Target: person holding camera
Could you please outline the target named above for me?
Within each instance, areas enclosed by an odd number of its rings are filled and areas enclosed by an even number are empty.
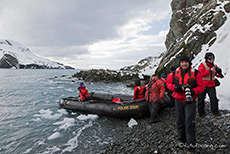
[[[184,56],[180,57],[180,67],[179,67],[174,71],[169,74],[167,78],[167,88],[172,91],[173,91],[172,96],[175,100],[175,106],[177,118],[178,141],[179,139],[178,145],[181,144],[185,144],[189,146],[188,151],[193,153],[195,149],[194,146],[196,143],[196,137],[195,122],[196,108],[196,104],[195,100],[198,94],[202,93],[204,91],[203,80],[201,74],[198,70],[193,69],[191,66],[192,64],[188,56]]]
[[[205,116],[205,102],[204,102],[207,92],[210,98],[211,108],[211,112],[212,112],[214,116],[221,116],[218,106],[218,100],[216,94],[216,90],[215,86],[218,86],[215,82],[215,77],[223,78],[225,76],[223,76],[221,68],[217,67],[218,66],[214,64],[215,57],[213,53],[211,52],[207,52],[205,55],[205,63],[201,63],[198,68],[198,69],[201,73],[203,78],[203,81],[205,88],[204,92],[198,95],[198,111],[201,118],[204,118]],[[219,81],[217,79],[216,82],[217,80],[219,85],[220,84]]]

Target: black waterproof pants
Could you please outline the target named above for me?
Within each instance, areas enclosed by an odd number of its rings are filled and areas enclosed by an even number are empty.
[[[211,112],[216,115],[220,114],[219,113],[218,102],[218,100],[216,96],[216,88],[214,87],[205,87],[205,88],[204,92],[198,95],[198,111],[200,116],[203,115],[205,115],[205,102],[204,102],[207,92],[210,98],[211,108]]]
[[[160,102],[149,102],[149,108],[151,116],[150,119],[151,120],[153,121],[158,120],[158,114],[160,107]]]
[[[195,145],[196,143],[196,135],[195,124],[196,106],[196,102],[194,101],[193,103],[189,104],[181,102],[175,99],[175,105],[176,113],[178,121],[177,120],[178,137],[179,141],[187,144],[188,145]]]
[[[172,106],[170,107],[174,107],[175,105],[175,100],[174,102],[175,98],[173,97],[172,96],[173,91],[168,90],[168,96],[169,96],[172,103]]]
[[[90,97],[84,97],[86,98],[82,101],[86,102],[85,101],[93,100],[93,97],[89,96]]]

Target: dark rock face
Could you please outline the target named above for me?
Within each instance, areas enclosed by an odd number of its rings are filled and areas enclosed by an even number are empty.
[[[203,0],[173,0],[171,3],[171,5],[172,11],[179,10],[186,8],[187,8],[191,7],[200,3],[202,3],[205,1]]]
[[[73,67],[69,66],[65,66],[65,69],[75,69]]]
[[[2,58],[0,60],[0,68],[12,68],[13,67],[18,68],[19,67],[18,60],[14,57],[8,54],[4,54]]]
[[[19,64],[19,69],[60,69],[62,68],[53,67],[49,67],[45,65],[30,64],[24,65],[23,64]],[[69,66],[65,66],[64,65],[65,69],[75,69]]]
[[[22,69],[51,69],[48,67],[43,65],[31,64],[26,65],[20,64],[19,63],[19,68]]]
[[[171,66],[178,67],[179,65],[178,59],[182,55],[187,55],[192,59],[201,51],[202,45],[206,45],[210,46],[214,43],[216,39],[216,35],[215,31],[219,29],[225,22],[227,18],[226,13],[230,12],[230,1],[228,0],[217,1],[215,0],[173,0],[171,3],[171,7],[173,11],[172,16],[170,23],[170,29],[167,35],[165,43],[167,50],[164,55],[157,70],[156,71],[158,75],[162,72],[167,73]],[[221,3],[225,4],[223,8],[221,7]]]
[[[227,13],[230,13],[230,3],[229,3],[225,5],[224,8]]]

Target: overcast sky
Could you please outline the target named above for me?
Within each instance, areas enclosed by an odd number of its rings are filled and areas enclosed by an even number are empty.
[[[0,0],[0,39],[9,39],[14,40],[30,48],[34,54],[60,62],[66,65],[70,65],[76,68],[84,69],[97,68],[103,68],[118,69],[124,66],[135,64],[141,59],[149,56],[153,56],[165,51],[165,47],[164,43],[166,35],[169,29],[169,23],[171,15],[171,10],[170,6],[171,0],[35,0]]]

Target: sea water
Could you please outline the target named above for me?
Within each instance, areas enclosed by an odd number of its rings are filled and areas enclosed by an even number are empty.
[[[119,131],[126,127],[129,120],[123,120],[90,114],[85,114],[77,112],[68,111],[59,107],[58,103],[63,97],[78,96],[77,91],[80,81],[74,78],[70,78],[70,76],[77,72],[74,70],[38,70],[28,69],[24,70],[14,69],[0,69],[0,154],[32,154],[37,153],[41,154],[78,153],[96,153],[100,147],[112,142],[119,136]],[[90,92],[96,92],[123,94],[132,94],[133,89],[127,88],[123,83],[113,83],[109,84],[101,83],[85,83],[85,84]]]

